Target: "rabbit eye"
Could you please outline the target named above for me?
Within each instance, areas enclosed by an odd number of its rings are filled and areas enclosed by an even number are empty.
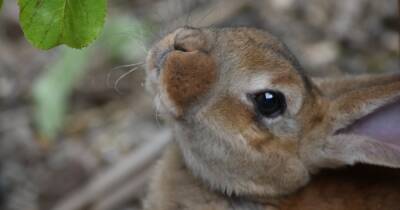
[[[276,91],[272,91],[271,90],[263,92],[257,93],[253,95],[253,101],[258,112],[264,116],[268,118],[274,118],[284,113],[286,106],[285,96],[280,92]]]

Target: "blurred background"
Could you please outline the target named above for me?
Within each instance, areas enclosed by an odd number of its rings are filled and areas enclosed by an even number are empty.
[[[100,38],[88,48],[79,51],[61,47],[47,51],[36,50],[26,41],[19,26],[17,3],[12,0],[5,0],[0,16],[0,210],[41,210],[54,209],[71,210],[76,209],[99,210],[133,210],[140,209],[150,171],[161,150],[171,137],[169,129],[153,109],[152,100],[144,89],[144,77],[143,64],[146,53],[153,42],[169,31],[179,26],[252,26],[268,30],[284,41],[298,58],[309,74],[315,76],[333,77],[349,74],[399,72],[399,32],[400,26],[398,1],[392,0],[263,0],[255,1],[233,0],[110,0],[106,26]]]

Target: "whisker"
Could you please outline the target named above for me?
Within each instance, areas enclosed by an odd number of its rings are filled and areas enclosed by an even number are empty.
[[[191,7],[190,2],[186,1],[185,3],[185,0],[182,0],[183,9],[183,13],[184,13],[188,14],[186,16],[185,25],[183,26],[189,26],[191,21],[191,11],[192,11]]]
[[[143,62],[139,62],[131,64],[126,64],[115,67],[110,70],[112,71],[117,70],[123,68],[132,67],[142,65],[145,63]]]
[[[193,21],[193,25],[194,24],[200,25],[203,24],[204,20],[213,13],[216,9],[215,5],[214,7],[211,7],[207,9],[209,11],[206,11],[204,15],[202,15],[204,16],[200,18],[200,20],[198,19]],[[198,23],[195,23],[196,22]]]
[[[106,80],[106,85],[107,87],[111,87],[110,82],[110,81],[112,74],[113,73],[117,70],[126,68],[131,67],[135,67],[140,66],[146,64],[143,62],[137,62],[139,63],[128,64],[122,65],[112,68],[108,74],[107,73]]]
[[[154,104],[157,106],[155,108],[155,117],[156,123],[158,128],[161,128],[161,124],[159,118],[160,114],[159,111],[160,107],[158,106],[160,106],[160,102]],[[158,99],[159,102],[161,99],[160,95],[158,94],[156,96]]]
[[[125,77],[131,73],[132,73],[139,69],[140,66],[137,66],[133,68],[127,72],[123,74],[115,81],[114,85],[114,89],[118,94],[122,95],[122,93],[118,88],[118,83]]]
[[[140,28],[140,32],[139,30],[137,37],[133,37],[137,39],[135,41],[139,44],[142,49],[142,51],[145,53],[143,54],[148,54],[149,49],[146,46],[146,45],[143,40],[145,40],[145,33],[142,28],[141,30]]]

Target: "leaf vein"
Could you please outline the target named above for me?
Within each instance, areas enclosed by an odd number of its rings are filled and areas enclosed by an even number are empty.
[[[56,21],[58,19],[54,17],[51,23],[45,32],[43,37],[42,38],[39,43],[39,47],[40,46],[42,45],[44,40],[46,40],[47,36],[48,36],[50,31],[52,28],[52,27]],[[59,42],[55,43],[55,45],[59,44],[57,43]]]
[[[33,14],[29,17],[29,23],[28,21],[26,30],[28,31],[32,25],[32,23],[34,20],[34,19],[38,13],[39,8],[43,5],[44,0],[39,0],[41,1],[37,3],[34,8],[35,10]]]

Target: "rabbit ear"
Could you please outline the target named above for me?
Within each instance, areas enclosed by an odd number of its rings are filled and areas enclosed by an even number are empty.
[[[334,78],[313,78],[313,83],[317,85],[323,92],[326,96],[334,97],[344,93],[351,90],[363,88],[370,87],[382,84],[385,84],[397,81],[400,81],[400,74],[392,74],[374,75],[369,74],[365,75],[349,76]]]
[[[325,160],[334,161],[344,164],[352,164],[359,162],[392,167],[400,167],[400,76],[393,76],[391,77],[380,77],[373,79],[367,79],[367,76],[361,80],[357,77],[352,83],[349,78],[341,84],[337,84],[338,90],[335,94],[331,94],[328,112],[329,125],[331,134],[324,143],[322,151]]]

